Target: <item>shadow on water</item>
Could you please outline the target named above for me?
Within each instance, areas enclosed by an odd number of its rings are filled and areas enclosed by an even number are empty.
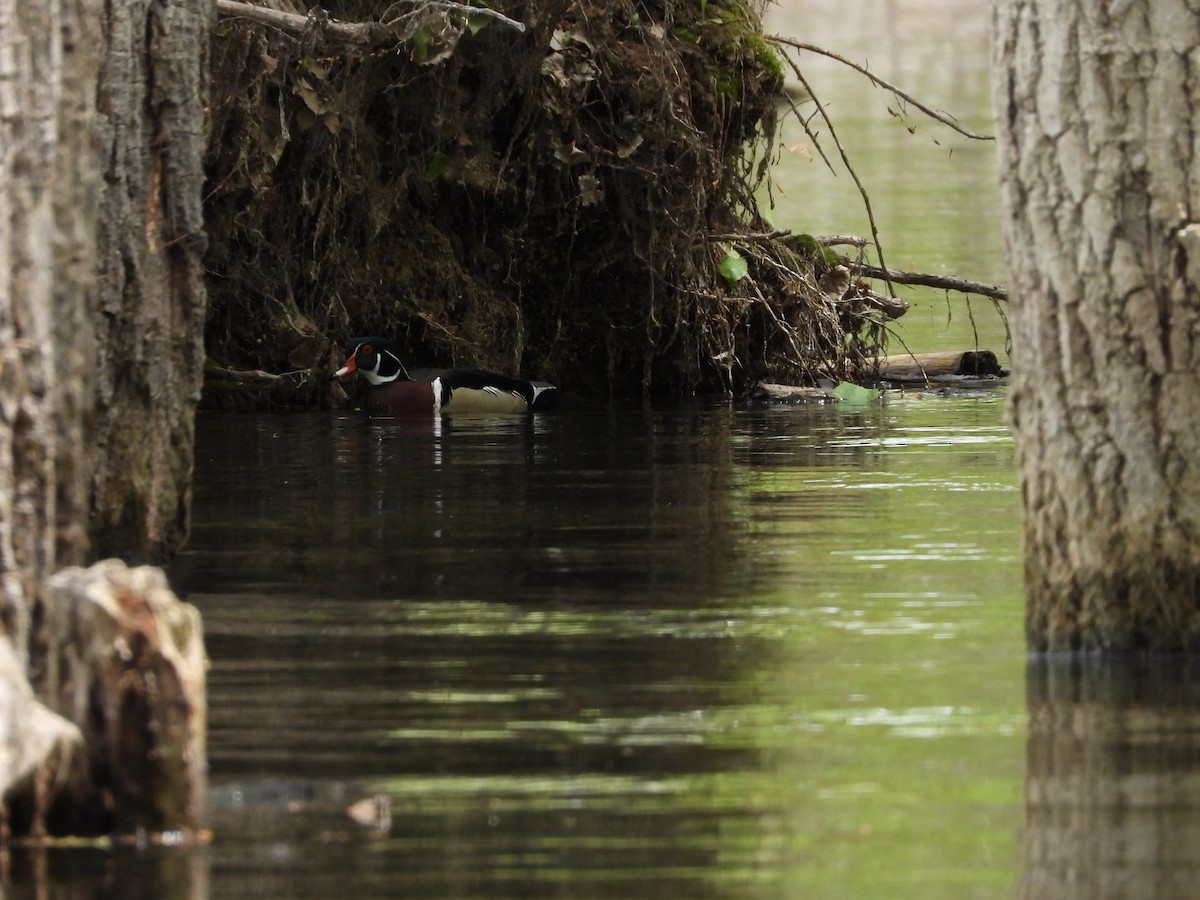
[[[1012,450],[996,398],[907,402],[853,413],[830,408],[743,410],[722,404],[643,407],[524,420],[369,424],[357,416],[213,417],[199,420],[193,539],[171,574],[174,585],[203,610],[208,650],[214,844],[193,857],[175,850],[54,852],[48,871],[96,872],[104,891],[129,896],[746,896],[930,896],[1005,895],[1016,880],[1023,717]],[[361,824],[346,814],[355,802],[386,797]]]
[[[203,610],[209,651],[213,845],[193,852],[159,847],[10,853],[4,896],[214,897],[1012,897],[1189,896],[1195,883],[1200,803],[1197,668],[1182,664],[1027,662],[1021,632],[1019,524],[1011,445],[997,397],[907,400],[865,411],[684,405],[504,421],[374,425],[352,416],[214,417],[200,420],[193,539],[172,573],[173,583]]]
[[[659,406],[544,418],[410,425],[325,415],[200,419],[193,535],[171,579],[203,612],[210,658],[210,748],[214,844],[194,853],[168,848],[12,852],[4,896],[251,897],[1001,897],[1188,896],[1198,835],[1196,669],[1026,661],[1021,630],[1019,523],[1011,444],[998,397],[906,399],[872,410]]]
[[[1131,660],[1077,661],[1050,658],[1032,660],[1027,671],[1028,734],[1023,896],[1031,898],[1177,898],[1195,896],[1200,888],[1200,663],[1177,660],[1149,662]]]
[[[210,525],[197,525],[195,570],[184,560],[181,579],[205,610],[214,665],[212,730],[218,831],[257,837],[223,845],[220,864],[272,896],[328,896],[353,872],[357,893],[425,892],[430,896],[552,896],[603,893],[611,882],[635,897],[667,890],[687,897],[713,894],[704,872],[719,871],[728,801],[695,788],[727,773],[760,769],[755,742],[726,737],[723,711],[753,705],[756,688],[746,671],[761,664],[767,648],[753,633],[731,642],[728,586],[746,543],[728,509],[731,411],[655,413],[637,410],[549,419],[367,424],[358,419],[332,419],[326,441],[302,433],[314,422],[277,421],[282,433],[213,435],[206,447],[219,459],[250,455],[252,472],[232,465],[196,499]],[[389,797],[392,818],[386,840],[371,840],[341,813],[352,800],[378,792]],[[263,467],[258,443],[273,444],[279,456]]]

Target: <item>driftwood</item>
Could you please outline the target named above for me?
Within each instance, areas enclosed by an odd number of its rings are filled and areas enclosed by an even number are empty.
[[[83,734],[84,751],[75,757],[67,781],[50,808],[48,823],[54,833],[177,833],[183,840],[202,836],[207,765],[205,743],[205,658],[198,610],[174,597],[161,570],[151,567],[128,568],[118,560],[106,560],[87,569],[67,568],[48,581],[44,635],[49,648],[38,687],[47,704],[76,725]]]
[[[992,350],[949,351],[888,356],[880,360],[875,381],[905,384],[932,384],[962,388],[994,386],[1002,384],[1009,373],[1000,366],[997,356]],[[772,383],[761,383],[755,386],[752,399],[788,403],[832,402],[838,399],[833,389]]]
[[[797,403],[820,402],[832,402],[836,399],[831,389],[790,385],[775,383],[761,383],[756,386],[753,399],[780,402]]]
[[[878,379],[885,381],[912,383],[922,383],[932,380],[967,378],[1001,378],[1009,373],[1001,367],[994,351],[982,350],[949,351],[919,354],[905,354],[889,356],[881,360],[878,369]]]

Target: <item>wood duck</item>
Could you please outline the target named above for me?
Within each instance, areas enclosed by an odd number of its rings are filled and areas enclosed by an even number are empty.
[[[414,379],[400,360],[401,348],[396,342],[381,337],[355,337],[346,343],[346,363],[332,377],[336,379],[358,371],[370,384],[365,404],[368,413],[375,415],[482,413],[491,414],[522,413],[551,407],[558,393],[556,387],[546,382],[525,380],[491,372],[469,369],[419,371]]]

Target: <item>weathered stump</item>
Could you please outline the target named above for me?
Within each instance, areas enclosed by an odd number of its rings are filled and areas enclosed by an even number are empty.
[[[51,809],[51,829],[73,833],[181,831],[194,834],[203,828],[207,765],[205,741],[205,658],[198,610],[174,597],[161,570],[151,567],[128,568],[118,560],[105,560],[87,569],[68,568],[48,581],[45,630],[47,648],[38,688],[48,704],[80,727],[87,757],[72,769],[71,782]]]
[[[0,798],[3,802],[3,820],[0,824],[0,844],[8,837],[7,811],[14,807],[29,824],[24,828],[37,836],[45,832],[43,820],[51,790],[61,784],[72,760],[81,756],[83,739],[78,728],[37,701],[27,680],[24,669],[10,641],[0,636]]]

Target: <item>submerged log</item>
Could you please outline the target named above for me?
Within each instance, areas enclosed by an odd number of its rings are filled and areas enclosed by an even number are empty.
[[[151,567],[128,568],[118,560],[105,560],[87,569],[69,567],[48,581],[45,632],[49,648],[39,686],[46,703],[80,727],[86,750],[50,811],[50,828],[56,832],[82,833],[181,832],[195,836],[203,827],[207,767],[205,741],[205,658],[198,610],[174,597],[161,570]]]
[[[988,377],[999,378],[1009,374],[1001,366],[995,353],[990,350],[949,351],[917,354],[904,354],[889,356],[880,361],[878,373],[879,380],[901,382],[919,382],[958,377],[981,378]]]
[[[753,393],[753,399],[789,403],[832,402],[836,399],[833,390],[822,387],[799,386],[775,383],[764,382],[757,385]]]

